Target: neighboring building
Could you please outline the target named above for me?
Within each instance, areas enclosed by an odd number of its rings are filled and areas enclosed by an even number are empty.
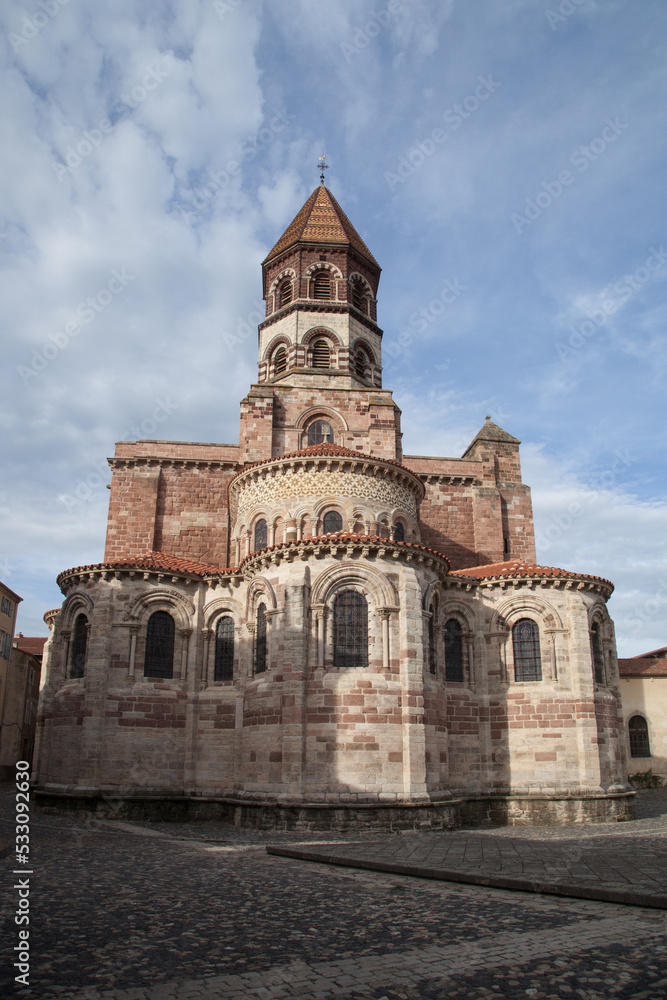
[[[9,673],[9,664],[16,623],[18,606],[22,599],[0,581],[0,752],[3,745],[3,736],[1,724],[3,716]]]
[[[2,736],[0,742],[0,774],[7,779],[14,776],[16,762],[20,760],[31,762],[34,748],[42,657],[47,637],[25,637],[19,632],[12,644],[2,716]]]
[[[521,481],[519,441],[488,419],[460,459],[403,455],[399,410],[382,381],[382,332],[377,323],[378,264],[328,189],[316,189],[262,264],[266,317],[259,327],[259,378],[241,403],[240,444],[136,441],[116,445],[104,562],[67,570],[57,578],[66,599],[55,623],[41,701],[36,776],[43,804],[104,807],[106,800],[125,801],[129,812],[228,816],[236,821],[310,826],[455,824],[464,821],[559,822],[632,816],[632,791],[628,788],[614,632],[605,604],[614,587],[598,577],[536,565],[530,489]]]
[[[619,672],[621,679],[621,693],[628,754],[628,769],[630,774],[651,771],[667,780],[667,646],[635,657],[619,659]]]

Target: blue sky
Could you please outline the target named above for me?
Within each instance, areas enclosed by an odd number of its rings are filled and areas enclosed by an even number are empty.
[[[23,597],[18,626],[25,634],[46,634],[41,615],[62,601],[54,578],[63,568],[102,560],[108,498],[106,462],[117,440],[141,438],[234,442],[238,436],[238,403],[255,377],[261,259],[317,184],[316,158],[326,149],[329,186],[382,266],[378,314],[384,334],[384,381],[403,410],[404,449],[409,454],[461,455],[487,414],[522,441],[523,478],[533,487],[539,562],[609,577],[617,586],[610,603],[622,656],[667,644],[667,517],[664,426],[667,235],[665,220],[666,9],[663,0],[478,0],[281,0],[150,0],[29,0],[5,4],[0,14],[4,101],[0,232],[4,338],[2,531],[0,578]]]

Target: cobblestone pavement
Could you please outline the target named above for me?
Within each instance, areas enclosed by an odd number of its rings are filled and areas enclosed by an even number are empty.
[[[33,815],[31,823],[31,972],[29,988],[16,987],[12,965],[17,929],[14,924],[13,855],[0,863],[5,871],[0,996],[76,1000],[208,1000],[218,997],[287,1000],[292,998],[417,1000],[451,997],[607,1000],[611,998],[661,1000],[667,996],[666,914],[659,910],[407,878],[376,872],[319,865],[265,854],[266,844],[296,846],[370,844],[380,838],[244,831],[217,824],[137,824],[87,821],[74,817]],[[649,815],[633,824],[585,829],[582,838],[588,846],[605,839],[621,844],[641,862],[647,836],[664,846],[667,833],[667,802],[646,792]],[[513,840],[506,830],[436,835],[456,845],[468,837]],[[5,785],[0,837],[13,838],[9,791]],[[434,834],[405,834],[383,837],[389,850],[402,843],[416,844]],[[522,831],[518,842],[537,845],[542,840],[539,830]],[[545,832],[554,841],[572,841],[572,830]]]

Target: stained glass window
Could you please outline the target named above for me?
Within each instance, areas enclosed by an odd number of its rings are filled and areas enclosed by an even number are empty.
[[[268,536],[267,529],[267,524],[266,520],[262,518],[257,521],[255,525],[254,536],[254,551],[257,551],[267,546],[267,540]]]
[[[445,680],[451,682],[463,682],[464,678],[463,661],[463,641],[461,624],[457,619],[449,618],[445,625]]]
[[[147,628],[144,673],[145,677],[168,678],[173,678],[173,665],[175,626],[172,616],[164,611],[157,611],[150,616]]]
[[[324,443],[333,443],[333,428],[329,423],[323,420],[316,420],[309,426],[308,433],[308,446]]]
[[[343,525],[342,515],[337,511],[327,511],[324,516],[323,521],[323,533],[325,534],[333,532],[338,532],[342,531]]]
[[[225,681],[233,679],[234,656],[234,627],[233,618],[224,615],[219,621],[216,629],[214,675],[214,681]]]
[[[79,614],[76,619],[73,632],[72,651],[70,674],[70,678],[82,678],[84,673],[86,658],[88,630],[88,622],[85,614]]]
[[[334,644],[334,666],[339,668],[368,666],[368,605],[365,597],[356,591],[349,590],[340,592],[335,598],[333,622]]]
[[[266,613],[264,605],[260,605],[257,610],[255,642],[255,673],[265,672],[267,663],[267,630]]]
[[[513,627],[512,632],[513,644],[515,681],[538,681],[542,679],[541,658],[538,625],[530,619],[520,619]]]

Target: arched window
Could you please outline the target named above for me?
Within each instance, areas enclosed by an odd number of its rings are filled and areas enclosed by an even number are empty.
[[[355,355],[355,375],[361,379],[365,379],[366,373],[367,358],[363,350],[359,349]]]
[[[144,672],[145,677],[164,678],[173,678],[173,665],[175,626],[173,619],[170,614],[164,611],[157,611],[150,616],[147,627]]]
[[[636,715],[631,717],[628,724],[630,745],[630,751],[631,757],[651,757],[647,721],[641,716]]]
[[[599,624],[597,621],[592,623],[590,633],[592,657],[595,681],[599,684],[604,684],[605,680],[604,659]]]
[[[461,624],[457,619],[449,618],[445,625],[445,681],[450,682],[463,682],[464,678],[463,663],[463,641]]]
[[[308,427],[308,446],[325,443],[333,443],[333,428],[329,423],[323,420],[316,420]]]
[[[267,547],[267,523],[265,519],[261,518],[256,522],[254,532],[254,551],[257,551],[263,548]]]
[[[405,527],[403,523],[399,521],[394,526],[394,540],[396,541],[405,542]]]
[[[292,289],[293,291],[292,281],[288,279],[282,282],[279,289],[279,307],[282,307],[288,304],[292,301]]]
[[[323,534],[342,531],[343,527],[343,522],[341,514],[338,511],[332,510],[326,512],[323,519]]]
[[[331,296],[331,281],[329,273],[326,271],[319,271],[314,275],[313,286],[313,298],[318,299],[329,299]]]
[[[436,636],[435,625],[435,620],[437,612],[436,606],[431,605],[430,612],[430,616],[428,620],[428,654],[429,670],[431,674],[436,674],[437,664]]]
[[[362,311],[365,311],[365,306],[366,302],[364,293],[364,289],[360,281],[354,281],[352,284],[352,303],[354,307]]]
[[[287,352],[285,348],[281,346],[276,351],[274,357],[274,374],[276,376],[285,372],[287,368]]]
[[[225,681],[233,679],[234,656],[234,626],[233,619],[229,616],[224,616],[219,620],[216,628],[214,674],[214,681]]]
[[[73,633],[72,648],[70,671],[70,678],[77,679],[83,677],[85,667],[87,646],[88,628],[88,622],[87,617],[83,614],[79,614],[75,621]]]
[[[335,599],[333,621],[334,667],[343,668],[368,666],[368,606],[365,596],[355,591],[347,590],[339,593]]]
[[[538,681],[542,679],[540,647],[538,625],[530,619],[520,619],[513,627],[512,631],[515,681]]]
[[[259,605],[257,612],[255,642],[255,673],[261,673],[266,671],[267,661],[267,630],[266,611],[264,605]]]
[[[318,340],[313,344],[312,355],[312,367],[321,368],[330,368],[330,350],[329,345],[326,340]]]

